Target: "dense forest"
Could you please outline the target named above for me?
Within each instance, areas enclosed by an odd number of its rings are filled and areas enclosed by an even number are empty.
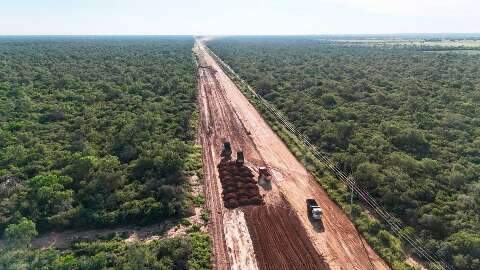
[[[426,248],[436,253],[457,269],[480,269],[480,55],[476,55],[424,52],[417,47],[399,46],[375,46],[349,45],[317,40],[313,37],[244,37],[212,40],[207,45],[265,98],[286,114],[290,120],[324,152],[329,153],[344,170],[354,175],[358,184],[365,188],[392,213],[414,229],[424,242]],[[371,222],[366,230],[378,233],[378,223]],[[377,235],[376,239],[385,239],[388,243],[388,237]]]
[[[194,143],[196,117],[196,69],[191,49],[194,41],[192,37],[148,37],[143,38],[115,37],[6,37],[0,39],[0,234],[9,239],[9,232],[26,224],[30,226],[31,237],[45,232],[69,229],[103,228],[121,225],[143,225],[171,218],[181,218],[190,215],[193,209],[187,178],[188,171],[198,169]],[[184,239],[160,240],[145,247],[139,247],[135,252],[143,252],[147,248],[152,259],[185,260],[191,249],[190,237]],[[118,260],[118,253],[125,253],[125,247],[115,243],[80,246],[64,259],[69,260],[78,255],[91,262],[88,258],[103,250]],[[171,269],[166,261],[162,267],[146,267],[150,269]],[[48,256],[53,262],[57,251],[53,250]],[[105,267],[118,264],[108,260]],[[78,269],[101,269],[96,267]],[[141,269],[132,267],[124,269]]]

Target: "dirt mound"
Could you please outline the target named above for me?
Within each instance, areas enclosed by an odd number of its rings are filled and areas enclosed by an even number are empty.
[[[263,204],[263,200],[260,194],[253,174],[249,168],[243,165],[236,164],[234,161],[228,161],[222,160],[217,166],[221,183],[223,189],[222,194],[225,207],[230,208],[235,208],[240,206],[253,205],[258,205]]]
[[[313,269],[319,270],[330,269],[321,254],[318,254],[308,237],[299,219],[295,213],[285,206],[264,206],[260,207],[256,206],[250,206],[243,209],[248,228],[251,235],[259,269],[265,270],[302,269],[302,270]]]

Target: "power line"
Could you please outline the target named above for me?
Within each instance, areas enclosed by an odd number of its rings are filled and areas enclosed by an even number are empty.
[[[424,248],[424,244],[416,237],[411,233],[404,230],[404,226],[401,221],[392,215],[382,206],[364,189],[356,184],[353,176],[347,175],[325,154],[320,152],[309,140],[306,136],[302,133],[277,109],[254,90],[221,59],[207,47],[203,46],[209,54],[219,62],[222,68],[232,75],[244,85],[251,93],[256,98],[265,106],[290,134],[293,138],[302,143],[305,148],[309,150],[316,160],[329,169],[337,179],[341,181],[356,194],[388,224],[394,235],[411,245],[416,253],[436,269],[445,269],[449,270],[453,268],[447,264],[444,260],[434,253],[433,254]]]

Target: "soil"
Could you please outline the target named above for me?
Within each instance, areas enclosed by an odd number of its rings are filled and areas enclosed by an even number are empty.
[[[257,262],[252,242],[246,220],[243,212],[239,209],[235,209],[233,210],[226,210],[224,214],[225,226],[225,234],[230,264],[231,265],[230,269],[234,270],[249,269],[254,270],[258,269]]]
[[[45,249],[51,247],[62,249],[66,249],[70,248],[72,243],[78,240],[84,241],[91,240],[96,240],[103,237],[108,237],[114,234],[124,234],[128,236],[126,240],[127,242],[135,239],[142,241],[147,241],[154,238],[162,238],[165,231],[171,230],[173,228],[179,223],[179,219],[172,219],[159,223],[142,227],[132,226],[123,226],[114,228],[102,229],[82,230],[84,231],[69,230],[58,232],[51,232],[40,235],[32,240],[32,247],[36,248]],[[4,247],[4,240],[0,240],[0,248]]]
[[[214,94],[217,92],[212,90],[219,88],[218,81],[213,78],[214,71],[208,68],[198,68],[198,100],[200,112],[199,140],[203,149],[202,154],[204,173],[204,191],[206,199],[206,204],[209,210],[209,222],[208,226],[213,238],[213,265],[214,269],[257,269],[255,257],[252,243],[243,214],[237,210],[230,210],[224,207],[222,196],[222,188],[217,167],[221,159],[220,155],[225,138],[232,137],[231,135],[236,125],[231,125],[231,111],[226,111],[228,108],[213,105],[226,103],[215,99],[222,97]],[[232,141],[232,146],[238,149],[238,143]],[[203,61],[199,58],[199,65],[203,67]]]
[[[284,269],[321,269],[329,269],[322,255],[317,253],[302,226],[299,219],[287,204],[263,207],[253,206],[244,208],[245,215],[250,233],[254,244],[256,255],[260,269],[267,269],[271,270]]]

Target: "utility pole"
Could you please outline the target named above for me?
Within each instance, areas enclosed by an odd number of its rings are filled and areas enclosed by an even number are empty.
[[[353,202],[353,187],[351,190],[350,203],[352,206]]]
[[[353,186],[355,183],[353,179],[351,177],[350,180],[351,180],[353,184],[351,186],[351,192],[350,201],[350,205],[354,204],[353,203]]]

